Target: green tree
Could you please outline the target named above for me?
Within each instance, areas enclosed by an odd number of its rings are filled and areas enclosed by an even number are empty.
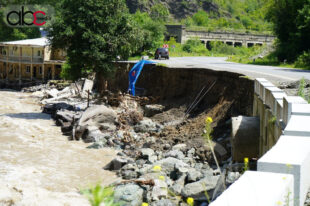
[[[133,18],[135,22],[138,26],[140,34],[142,37],[140,40],[141,46],[139,51],[138,52],[140,53],[144,51],[147,51],[155,49],[155,48],[160,46],[163,42],[166,29],[165,25],[162,22],[154,20],[150,17],[148,13],[144,12],[137,11],[133,16]]]
[[[154,5],[151,9],[151,11],[150,15],[153,20],[155,20],[165,22],[167,21],[170,14],[168,8],[164,6],[165,5],[159,3],[159,4]]]
[[[70,70],[71,79],[76,79],[83,75],[93,71],[107,75],[114,71],[113,63],[120,55],[124,60],[128,57],[139,48],[138,42],[139,34],[123,0],[72,0],[63,0],[61,6],[62,10],[59,10],[54,21],[49,29],[49,39],[53,47],[67,49],[68,62],[69,66],[66,68]]]
[[[310,41],[309,37],[310,25],[310,0],[276,0],[270,5],[268,17],[274,24],[274,31],[278,39],[277,50],[276,54],[277,54],[279,60],[283,60],[286,59],[291,62],[295,61],[299,55],[306,51],[310,49]]]
[[[201,10],[199,11],[193,15],[192,20],[193,18],[194,23],[198,26],[207,26],[208,24],[209,19],[208,15],[205,11]]]

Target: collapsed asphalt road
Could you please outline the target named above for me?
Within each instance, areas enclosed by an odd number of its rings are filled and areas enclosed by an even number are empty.
[[[168,60],[155,60],[159,63],[165,64],[169,67],[176,68],[203,68],[215,70],[220,71],[226,71],[239,73],[252,78],[265,78],[274,83],[286,81],[294,81],[299,80],[303,77],[310,80],[310,71],[296,69],[294,68],[288,68],[269,66],[265,66],[245,64],[235,63],[226,61],[227,57],[173,57]]]

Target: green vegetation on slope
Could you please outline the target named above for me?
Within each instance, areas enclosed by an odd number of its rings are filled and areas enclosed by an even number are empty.
[[[273,2],[269,8],[268,18],[274,23],[274,32],[279,40],[276,43],[276,51],[273,55],[276,56],[277,60],[281,62],[286,61],[290,63],[294,63],[298,66],[310,69],[310,41],[309,37],[310,29],[310,0],[280,0],[276,1],[271,1]]]
[[[139,10],[147,12],[151,14],[155,7],[162,11],[166,10],[166,12],[161,15],[166,22],[170,24],[184,24],[192,30],[206,30],[210,31],[219,30],[245,32],[250,32],[271,33],[272,29],[272,24],[266,19],[268,8],[272,1],[273,0],[246,0],[248,1],[240,0],[192,0],[194,1],[177,0],[173,1],[169,0],[160,1],[158,0],[142,2],[141,0],[127,0],[127,5],[132,9],[130,9],[133,13]],[[170,13],[169,17],[166,16]],[[158,8],[162,6],[162,9]]]

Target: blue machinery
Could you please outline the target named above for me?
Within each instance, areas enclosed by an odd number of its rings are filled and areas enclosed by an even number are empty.
[[[135,85],[142,70],[145,64],[153,64],[157,62],[154,62],[146,60],[141,60],[140,62],[136,63],[130,71],[129,74],[129,88],[128,90],[131,95],[135,96]]]

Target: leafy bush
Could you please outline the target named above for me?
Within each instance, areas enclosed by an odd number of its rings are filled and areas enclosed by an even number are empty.
[[[138,50],[138,54],[140,54],[144,51],[149,52],[147,51],[152,51],[161,45],[164,38],[164,34],[166,30],[166,28],[164,24],[160,21],[153,20],[149,15],[148,13],[144,12],[137,11],[133,16],[133,20],[137,25],[139,29],[140,34],[142,38],[140,40],[139,38],[140,44],[140,49]]]
[[[198,12],[194,14],[192,18],[194,23],[196,24],[194,25],[201,26],[206,26],[208,25],[209,17],[207,13],[205,11],[201,10],[199,11]]]
[[[305,89],[306,83],[304,78],[302,78],[299,83],[298,93],[298,97],[299,96],[305,99]]]
[[[151,11],[150,15],[153,20],[165,22],[169,19],[168,18],[170,15],[168,8],[164,6],[165,5],[159,3],[159,4],[154,5],[151,9]]]
[[[187,41],[183,46],[183,51],[190,53],[206,53],[208,52],[204,45],[205,44],[202,44],[200,40],[198,39],[200,38],[195,38],[191,39],[187,40]]]
[[[117,206],[120,204],[115,204],[114,201],[114,191],[112,187],[102,187],[101,185],[97,184],[96,186],[90,189],[84,190],[82,192],[88,199],[92,206],[100,206],[102,202],[106,206]]]
[[[301,55],[300,55],[295,63],[295,66],[298,67],[308,69],[310,69],[310,51],[306,52],[305,52]]]
[[[215,41],[213,42],[211,42],[211,49],[212,47],[211,51],[214,53],[216,53],[223,54],[232,55],[236,54],[236,48],[223,43],[224,42]]]

